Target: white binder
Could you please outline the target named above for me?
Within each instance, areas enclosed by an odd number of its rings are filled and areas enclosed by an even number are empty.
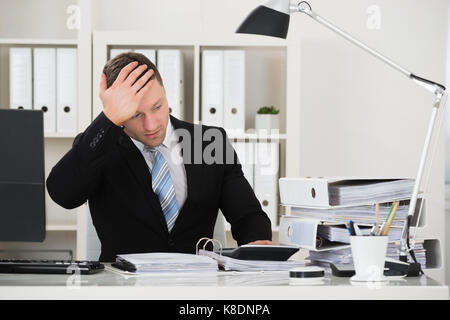
[[[279,206],[278,199],[278,186],[279,164],[279,144],[275,142],[265,143],[259,142],[255,144],[255,159],[254,182],[254,189],[256,197],[258,198],[262,206],[263,211],[265,211],[269,217],[273,227],[277,225],[278,210]]]
[[[238,133],[243,133],[245,130],[245,50],[226,50],[224,53],[224,128],[228,131]]]
[[[77,131],[77,112],[78,114],[77,97],[77,49],[73,48],[57,48],[57,92],[57,108],[56,112],[57,116],[57,133],[71,133],[75,134]]]
[[[378,202],[401,200],[410,198],[414,184],[414,180],[410,179],[394,178],[355,177],[333,177],[303,178],[279,178],[280,197],[282,205],[296,207],[296,206],[316,208],[334,208],[359,205],[374,204]],[[382,184],[382,189],[381,197],[377,195],[374,199],[369,195],[367,199],[353,202],[346,205],[336,205],[332,203],[332,194],[330,194],[330,188],[347,184],[348,182],[363,183],[371,183]],[[367,186],[361,189],[362,199],[367,192]]]
[[[202,85],[201,90],[201,102],[202,124],[223,127],[224,122],[223,107],[223,82],[224,78],[223,76],[224,52],[220,50],[206,50],[202,52],[202,74],[201,81]]]
[[[31,48],[10,48],[10,108],[15,109],[32,109],[32,55]]]
[[[183,56],[181,50],[158,50],[157,54],[158,56],[158,69],[162,77],[171,115],[182,120],[184,119],[184,73]]]
[[[233,142],[232,145],[235,150],[242,168],[245,177],[249,183],[252,188],[254,188],[254,143],[248,142],[250,143],[244,142]]]
[[[34,65],[33,67],[34,87],[33,94],[34,92],[33,107],[36,110],[42,110],[44,119],[44,131],[47,133],[56,133],[56,48],[34,48]]]
[[[142,54],[150,60],[155,66],[157,65],[156,54],[156,50],[150,49],[135,49],[134,52]]]
[[[350,245],[336,242],[326,242],[318,240],[317,233],[318,225],[322,224],[323,222],[319,220],[301,218],[292,216],[285,215],[280,217],[279,234],[279,243],[283,245],[294,245],[303,248],[315,251],[322,251],[346,248]]]
[[[128,52],[132,52],[134,50],[130,49],[110,49],[109,54],[109,60],[113,59],[113,58],[122,53]]]

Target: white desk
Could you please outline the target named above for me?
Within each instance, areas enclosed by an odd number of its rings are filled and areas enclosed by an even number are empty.
[[[338,278],[327,274],[323,284],[317,285],[290,285],[288,273],[278,272],[256,273],[228,273],[185,275],[187,274],[169,274],[134,276],[125,276],[106,270],[94,275],[42,275],[20,274],[0,274],[0,299],[141,299],[196,300],[279,300],[322,299],[449,299],[449,291],[448,287],[424,276],[419,278],[407,278],[400,280],[394,280],[384,283],[364,283],[354,284],[347,278]]]

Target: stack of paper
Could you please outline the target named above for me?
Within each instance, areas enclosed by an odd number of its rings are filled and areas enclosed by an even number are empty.
[[[345,205],[361,203],[369,201],[382,201],[388,199],[403,199],[411,197],[415,181],[411,179],[401,179],[397,180],[386,180],[382,181],[372,180],[349,180],[336,182],[329,185],[329,196],[330,205]]]
[[[334,242],[350,243],[350,236],[348,231],[345,225],[318,225],[317,234],[318,237]],[[402,233],[402,228],[390,228],[388,235],[389,241],[397,241],[401,239]],[[369,235],[371,231],[372,227],[362,226],[358,226],[363,235]]]
[[[285,261],[254,260],[246,260],[236,259],[221,255],[211,251],[205,250],[199,250],[199,255],[210,257],[217,261],[222,270],[229,271],[286,271],[296,267],[306,266],[304,261],[293,261],[289,260]]]
[[[139,273],[156,272],[214,272],[218,270],[218,265],[216,261],[210,257],[191,254],[175,253],[165,253],[158,252],[154,253],[130,254],[118,255],[116,259],[116,265],[126,269],[127,271]]]
[[[352,256],[351,247],[342,249],[326,251],[310,251],[309,255],[306,259],[311,261],[314,264],[324,265],[324,264],[328,265],[329,263],[340,264],[352,264],[353,262]],[[417,260],[422,266],[426,266],[426,251],[424,248],[422,243],[416,243],[414,250]],[[387,251],[387,257],[395,259],[398,259],[399,255],[399,248],[398,244],[393,243],[389,243]],[[408,255],[409,262],[413,262],[410,256]]]
[[[347,223],[352,219],[355,223],[368,224],[373,224],[376,222],[375,213],[375,205],[361,205],[363,206],[340,207],[335,207],[324,209],[301,207],[291,207],[291,215],[296,216],[302,216],[320,220],[342,222]],[[401,201],[392,224],[392,226],[403,226],[408,213],[409,205],[409,200]],[[380,223],[386,220],[391,207],[390,201],[385,203],[380,203],[379,208],[379,219]]]

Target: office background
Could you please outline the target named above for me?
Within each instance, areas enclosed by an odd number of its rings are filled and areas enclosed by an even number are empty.
[[[284,150],[280,156],[282,165],[279,175],[306,176],[384,176],[415,177],[426,131],[433,97],[394,71],[302,15],[292,15],[289,40],[298,39],[300,46],[298,54],[300,75],[296,92],[291,92],[299,102],[299,110],[288,110],[282,105],[282,128],[286,129],[286,119],[299,124],[290,143],[297,146],[296,150]],[[88,68],[79,68],[79,92],[91,92],[98,83],[99,75],[91,74],[90,67],[95,70],[98,66],[93,65],[91,34],[98,31],[122,32],[130,31],[148,32],[150,40],[151,34],[163,35],[194,36],[200,33],[213,35],[217,38],[232,33],[248,13],[263,1],[257,0],[191,0],[187,1],[145,0],[71,0],[0,0],[0,92],[0,108],[7,108],[9,100],[7,53],[11,42],[38,43],[44,38],[50,47],[53,39],[59,46],[77,46],[80,59]],[[450,85],[449,24],[449,0],[422,1],[414,0],[310,0],[316,11],[355,36],[417,74]],[[449,125],[440,139],[431,171],[430,194],[425,220],[432,223],[422,229],[425,234],[432,232],[442,239],[440,246],[445,253],[450,246],[445,238],[449,225],[448,212],[445,226],[442,222],[445,216],[445,182],[450,183],[450,151],[445,152],[445,137],[450,138]],[[77,230],[84,222],[76,218],[80,210],[65,210],[59,207],[47,196],[47,220],[51,222],[45,245],[48,249],[67,246],[76,251],[80,243],[77,237]],[[73,137],[47,137],[46,142],[46,174],[70,147]],[[78,130],[82,131],[91,121],[94,96],[79,94],[79,107]],[[268,78],[271,89],[266,97],[270,103],[270,93],[277,96],[277,102],[286,103],[284,96],[277,93],[287,88],[282,76]],[[82,8],[80,28],[71,29],[72,4]],[[276,53],[269,54],[270,62],[269,67],[286,66],[286,56]],[[22,248],[24,244],[1,244],[0,248]],[[445,269],[434,275],[444,281]],[[276,69],[259,75],[278,75]],[[259,88],[248,87],[255,97]],[[436,215],[443,219],[433,220],[427,215]],[[248,128],[253,124],[252,120],[245,121]],[[379,16],[374,18],[374,9],[379,11]],[[32,243],[31,248],[43,246]]]

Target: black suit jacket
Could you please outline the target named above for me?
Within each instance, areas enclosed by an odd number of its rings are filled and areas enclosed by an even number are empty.
[[[114,261],[117,254],[152,252],[175,252],[194,253],[196,243],[201,237],[213,237],[213,231],[219,208],[221,209],[227,221],[231,223],[233,236],[240,245],[256,240],[271,240],[270,221],[262,209],[238,162],[229,164],[225,161],[226,154],[218,154],[214,163],[201,158],[201,154],[205,151],[211,152],[214,143],[233,153],[233,158],[238,159],[223,129],[191,124],[171,117],[172,127],[190,135],[182,135],[181,144],[190,140],[190,148],[183,147],[182,151],[187,180],[187,198],[170,234],[157,196],[153,191],[151,185],[151,175],[142,154],[122,129],[111,122],[102,112],[86,130],[75,138],[72,148],[52,169],[46,182],[49,194],[54,201],[63,207],[69,209],[75,208],[88,201],[92,219],[102,246],[100,261]],[[209,128],[222,133],[222,138],[201,138]]]

